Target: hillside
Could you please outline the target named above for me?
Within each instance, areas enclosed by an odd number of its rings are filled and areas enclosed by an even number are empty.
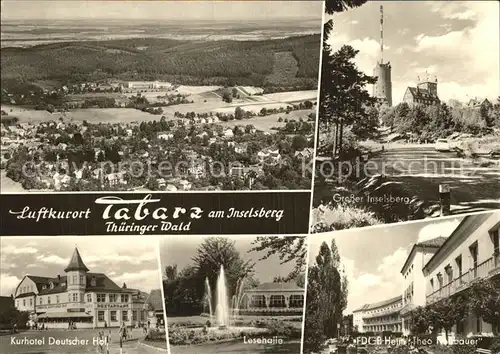
[[[305,36],[271,40],[255,41],[193,41],[150,38],[119,40],[56,43],[36,46],[28,48],[3,48],[1,52],[1,69],[2,87],[11,86],[15,82],[31,83],[49,81],[63,84],[110,79],[129,80],[163,80],[186,85],[234,85],[266,87],[266,91],[280,91],[288,89],[316,89],[319,63],[320,34]],[[280,70],[279,60],[292,61],[287,65],[296,70]]]

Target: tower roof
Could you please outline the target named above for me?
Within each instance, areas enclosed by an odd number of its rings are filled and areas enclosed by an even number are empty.
[[[82,270],[86,272],[90,271],[89,270],[84,263],[77,248],[75,246],[75,249],[71,259],[68,265],[64,270],[66,272],[78,270]]]

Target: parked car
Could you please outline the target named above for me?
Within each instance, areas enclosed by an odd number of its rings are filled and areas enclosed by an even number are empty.
[[[450,144],[447,139],[437,139],[435,145],[435,150],[438,151],[450,151]]]

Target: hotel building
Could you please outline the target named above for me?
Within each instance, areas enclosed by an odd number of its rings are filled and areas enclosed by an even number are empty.
[[[293,283],[264,283],[254,288],[246,291],[242,299],[242,306],[240,312],[241,314],[282,315],[290,315],[303,314],[304,298],[304,289]]]
[[[20,311],[29,311],[31,321],[39,324],[43,323],[50,328],[67,328],[71,322],[78,328],[107,327],[120,326],[122,322],[129,326],[135,326],[148,321],[146,301],[148,294],[135,289],[128,289],[124,283],[121,288],[103,273],[91,273],[84,263],[76,247],[68,265],[64,270],[65,275],[58,275],[54,277],[49,277],[26,275],[17,286],[14,293],[15,307]]]
[[[384,332],[402,332],[402,322],[400,317],[400,313],[402,306],[402,300],[401,295],[387,300],[370,304],[366,304],[353,312],[353,324],[357,331],[361,333],[372,332],[376,334],[381,334]]]
[[[465,291],[475,282],[480,279],[500,279],[500,242],[499,238],[500,218],[500,212],[466,216],[438,250],[423,268],[425,283],[421,285],[426,287],[426,305],[432,304],[442,299],[455,296]],[[454,326],[450,337],[451,341],[455,335],[463,336],[480,335],[491,335],[493,331],[492,325],[485,322],[480,318],[471,313],[465,321]],[[445,341],[445,334],[437,338],[441,341]]]
[[[411,324],[411,313],[415,308],[428,306],[443,299],[453,297],[466,291],[475,282],[481,279],[491,279],[500,281],[500,241],[499,237],[500,219],[500,212],[465,216],[449,237],[439,237],[423,242],[415,244],[412,248],[400,272],[404,278],[403,283],[402,296],[382,302],[365,305],[353,312],[353,325],[360,332],[402,331],[404,336],[410,334]],[[457,323],[448,334],[448,341],[453,341],[456,336],[467,337],[474,335],[492,335],[494,328],[483,320],[469,312],[467,319],[461,323]],[[444,331],[438,334],[437,340],[441,343],[446,343],[446,335]]]
[[[423,268],[432,257],[440,248],[447,239],[444,237],[438,237],[430,240],[414,244],[400,272],[404,278],[402,291],[403,295],[403,307],[401,310],[401,315],[403,323],[403,334],[407,336],[410,332],[410,319],[411,311],[420,306],[426,306],[426,296],[425,277],[423,272]]]

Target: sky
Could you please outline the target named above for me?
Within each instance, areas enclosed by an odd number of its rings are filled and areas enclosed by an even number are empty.
[[[229,236],[230,240],[235,242],[235,246],[244,261],[249,260],[255,262],[255,277],[261,283],[272,282],[275,276],[287,277],[294,268],[295,262],[291,262],[281,265],[278,256],[273,256],[265,260],[258,261],[267,253],[265,251],[261,252],[247,252],[253,247],[252,243],[257,237],[251,236],[237,235],[239,236]],[[196,255],[196,251],[199,246],[207,236],[179,236],[173,235],[160,241],[160,254],[162,269],[169,265],[176,265],[179,272],[187,266],[193,264],[192,258]]]
[[[360,51],[356,60],[358,66],[364,73],[372,75],[374,66],[380,57],[380,5],[384,6],[384,62],[390,61],[392,68],[393,104],[401,102],[407,86],[416,86],[417,76],[426,77],[426,70],[431,79],[438,78],[438,94],[441,100],[447,102],[450,98],[465,101],[475,97],[496,99],[500,94],[499,49],[500,44],[499,27],[499,1],[371,1],[361,7],[325,18],[334,20],[334,31],[330,37],[329,42],[335,50],[347,43]]]
[[[41,236],[34,237],[25,236],[21,237],[0,237],[0,296],[10,296],[22,278],[27,275],[56,277],[58,275],[64,275],[64,269],[68,264],[76,245],[84,262],[91,272],[104,273],[120,287],[125,282],[128,288],[133,288],[148,292],[153,289],[158,289],[161,285],[158,267],[158,242],[156,237],[142,236],[58,236],[49,237]]]
[[[365,304],[386,300],[402,294],[403,278],[400,271],[408,256],[414,243],[432,239],[440,236],[448,237],[463,218],[447,218],[446,220],[413,222],[409,223],[388,225],[336,232],[334,237],[348,281],[348,304],[344,313],[348,314]],[[324,240],[329,246],[333,238],[332,233],[310,236],[309,243],[309,264],[315,264],[315,259]]]
[[[168,19],[183,20],[195,19],[204,20],[233,20],[244,19],[248,20],[303,17],[314,17],[321,21],[322,11],[322,1],[316,1],[187,1],[99,1],[65,0],[54,1],[38,0],[2,0],[2,20],[39,19],[53,19],[57,20],[72,19],[135,19],[164,20]]]

